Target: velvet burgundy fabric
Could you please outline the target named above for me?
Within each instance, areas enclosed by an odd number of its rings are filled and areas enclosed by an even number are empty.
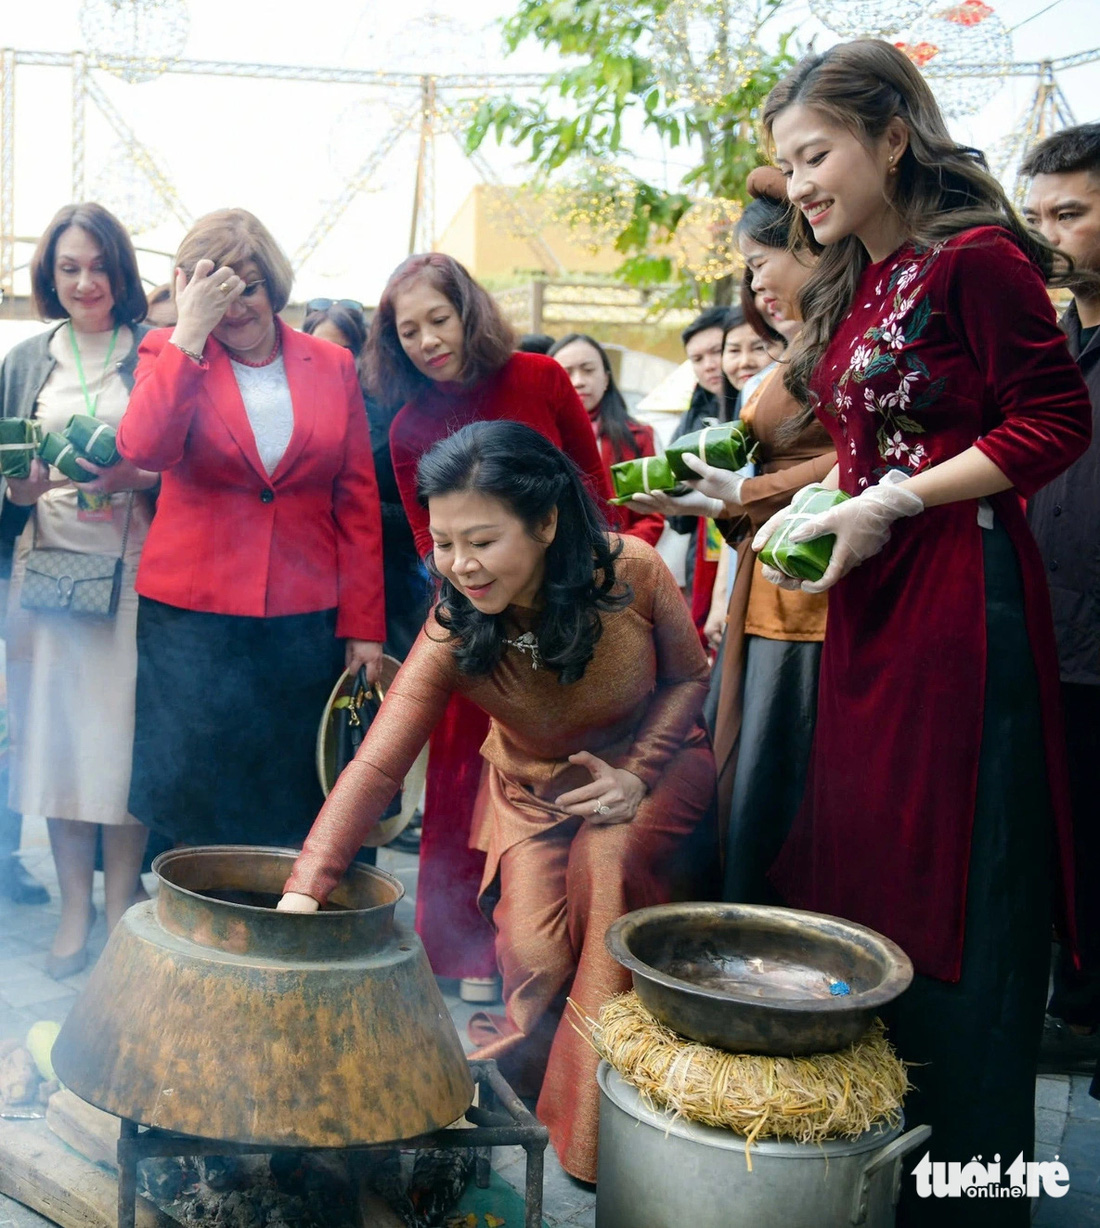
[[[496,970],[492,931],[477,907],[477,895],[485,863],[484,853],[469,847],[472,818],[483,766],[478,751],[488,732],[488,718],[475,706],[456,694],[432,735],[426,787],[416,924],[436,974],[453,978],[491,976]],[[390,431],[391,453],[399,489],[421,558],[432,550],[427,513],[416,498],[416,470],[421,456],[435,443],[472,421],[517,420],[540,432],[569,455],[586,476],[592,490],[605,500],[610,494],[610,485],[588,417],[562,366],[544,355],[515,353],[499,371],[470,387],[448,382],[433,385],[399,411]]]
[[[960,975],[967,882],[982,730],[986,655],[982,545],[976,500],[935,507],[895,525],[887,548],[855,569],[830,591],[814,750],[804,807],[772,873],[788,903],[865,922],[901,944],[922,974],[954,982]],[[838,449],[841,489],[856,495],[892,469],[913,473],[950,459],[976,443],[1016,487],[989,500],[1017,552],[1023,581],[1024,610],[1043,709],[1045,750],[1057,841],[1061,924],[1072,935],[1072,844],[1050,603],[1037,550],[1026,525],[1020,495],[1029,495],[1072,463],[1089,444],[1091,415],[1087,391],[1067,348],[1040,275],[1000,228],[983,226],[926,249],[908,245],[865,270],[848,313],[814,374],[816,410]]]

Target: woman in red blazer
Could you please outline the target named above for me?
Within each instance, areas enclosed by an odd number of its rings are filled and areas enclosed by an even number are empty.
[[[155,330],[141,346],[134,390],[117,438],[124,457],[163,476],[158,505],[138,573],[138,683],[131,812],[148,825],[186,843],[300,844],[323,800],[312,760],[316,725],[328,694],[343,665],[377,674],[385,634],[379,505],[366,418],[353,361],[344,351],[287,328],[275,315],[287,302],[293,273],[285,256],[255,216],[237,208],[209,214],[197,222],[177,253],[175,330]]]

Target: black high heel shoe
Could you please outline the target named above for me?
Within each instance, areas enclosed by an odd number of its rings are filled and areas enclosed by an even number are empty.
[[[90,904],[89,908],[87,932],[84,943],[80,949],[68,956],[57,956],[51,953],[47,958],[44,970],[49,977],[56,980],[62,980],[83,971],[89,961],[87,946],[88,938],[97,918],[97,912],[94,904]]]

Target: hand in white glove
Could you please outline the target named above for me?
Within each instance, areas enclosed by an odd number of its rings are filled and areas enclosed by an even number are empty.
[[[681,495],[672,495],[668,492],[655,490],[647,494],[639,493],[632,496],[627,505],[637,511],[648,512],[655,511],[667,516],[687,515],[711,518],[724,516],[724,505],[720,500],[713,498],[698,490],[690,489]]]
[[[791,513],[789,504],[772,515],[757,532],[752,541],[752,551],[759,553]],[[791,577],[765,564],[761,570],[765,579],[778,587],[789,590],[800,589],[803,581],[795,577]]]
[[[857,565],[881,551],[890,537],[890,526],[895,520],[916,515],[924,510],[924,503],[917,495],[896,485],[905,478],[901,475],[891,480],[885,480],[854,497],[810,518],[791,532],[789,540],[793,543],[802,543],[832,533],[836,538],[828,568],[818,582],[802,581],[803,592],[818,593],[826,591]]]
[[[655,510],[667,515],[694,515],[716,519],[733,517],[741,514],[740,492],[746,477],[742,474],[711,466],[692,454],[684,454],[682,462],[700,476],[685,480],[689,490],[685,494],[673,496],[667,492],[657,491],[632,496],[630,503],[638,509],[648,511]]]
[[[745,479],[745,475],[712,466],[692,454],[684,454],[683,461],[685,465],[699,475],[696,479],[688,479],[688,484],[696,491],[722,503],[726,510],[725,515],[738,515],[741,511],[740,492]]]

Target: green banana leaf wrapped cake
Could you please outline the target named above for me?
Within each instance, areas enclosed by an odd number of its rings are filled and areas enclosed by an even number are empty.
[[[733,471],[742,468],[752,459],[756,446],[745,424],[738,421],[706,428],[681,437],[669,445],[663,457],[645,457],[612,465],[611,472],[616,496],[613,502],[621,504],[634,495],[658,490],[671,494],[684,493],[681,481],[699,476],[683,462],[683,456],[690,453],[712,466]]]
[[[611,501],[616,504],[626,503],[633,495],[659,490],[670,494],[683,492],[683,488],[672,473],[666,456],[648,456],[614,464],[610,467],[615,496]]]
[[[0,422],[0,472],[4,477],[22,479],[29,477],[31,463],[37,453],[40,440],[40,425],[31,419],[19,418],[2,418]]]
[[[61,434],[49,431],[43,438],[38,450],[40,458],[46,463],[55,467],[66,477],[77,483],[94,481],[97,475],[81,466],[77,459],[79,455],[73,444]]]
[[[116,446],[116,432],[114,427],[89,415],[83,414],[75,414],[70,418],[63,435],[85,458],[102,467],[109,467],[115,464],[121,459]]]
[[[803,580],[816,581],[821,579],[828,567],[836,535],[828,534],[803,543],[790,543],[789,536],[791,531],[814,515],[825,511],[850,498],[845,493],[814,484],[797,492],[790,506],[791,512],[759,553],[760,561],[789,577]]]
[[[706,428],[680,437],[669,445],[665,454],[674,477],[680,479],[692,479],[699,476],[683,462],[683,456],[690,453],[715,468],[735,471],[742,468],[752,460],[755,454],[756,444],[746,424],[739,420]]]

